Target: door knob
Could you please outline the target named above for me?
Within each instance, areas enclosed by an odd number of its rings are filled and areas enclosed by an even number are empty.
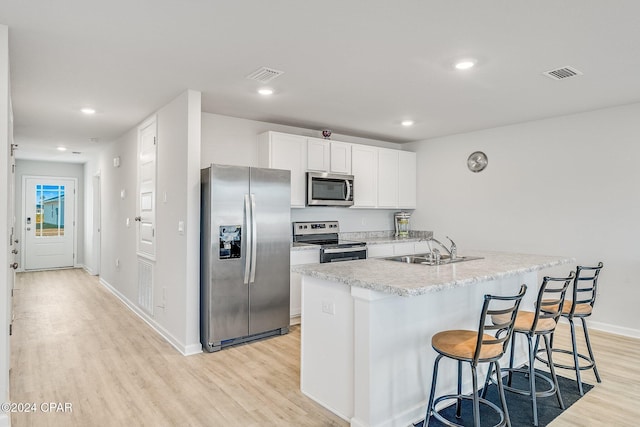
[[[136,221],[141,221],[141,216],[137,216],[133,219]]]
[[[13,270],[18,269],[18,264],[19,263],[15,262],[11,264],[10,263],[9,267],[15,269]]]
[[[17,249],[13,249],[12,252],[14,254],[18,254],[18,250]]]

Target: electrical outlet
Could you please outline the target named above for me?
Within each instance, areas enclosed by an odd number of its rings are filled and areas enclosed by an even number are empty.
[[[335,305],[333,302],[324,300],[322,302],[322,312],[330,315],[334,315],[335,313]]]
[[[120,264],[120,262],[119,258],[116,258],[115,260],[115,264],[116,268],[119,268]]]

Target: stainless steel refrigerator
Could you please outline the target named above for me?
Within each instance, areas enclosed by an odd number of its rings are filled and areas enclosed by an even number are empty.
[[[290,273],[290,171],[285,170],[219,165],[213,164],[201,171],[202,193],[201,258],[201,342],[205,351],[214,352],[226,346],[271,335],[288,333],[289,327]]]

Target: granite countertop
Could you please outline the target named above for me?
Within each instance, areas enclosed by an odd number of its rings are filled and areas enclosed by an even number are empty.
[[[461,254],[467,256],[480,256],[484,259],[467,261],[437,266],[431,266],[415,264],[408,264],[381,259],[371,258],[364,260],[319,264],[311,264],[292,266],[291,271],[308,276],[400,296],[415,296],[460,287],[468,286],[477,283],[540,270],[546,268],[576,262],[572,257],[477,251],[476,252]]]

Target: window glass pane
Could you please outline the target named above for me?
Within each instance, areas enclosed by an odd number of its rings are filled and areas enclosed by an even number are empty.
[[[36,187],[36,212],[35,235],[38,237],[55,237],[64,235],[64,206],[65,190],[64,186],[38,184]]]

